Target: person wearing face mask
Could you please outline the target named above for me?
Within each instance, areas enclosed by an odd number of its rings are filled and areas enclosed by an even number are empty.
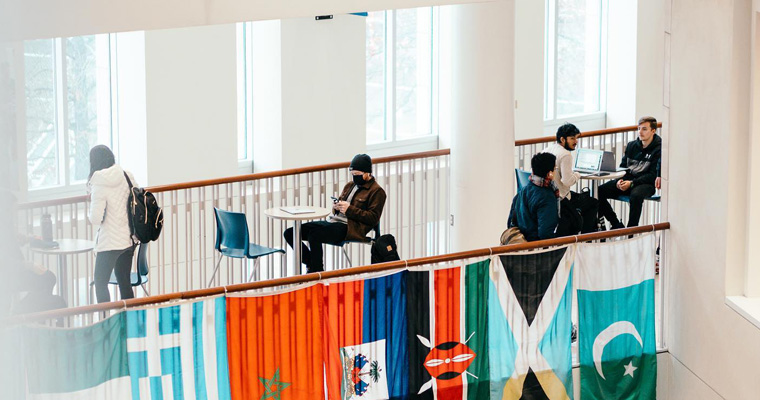
[[[338,244],[346,240],[359,241],[364,241],[368,232],[372,230],[379,222],[386,200],[386,193],[372,175],[372,160],[367,154],[358,154],[352,160],[349,169],[353,179],[345,185],[338,201],[333,204],[333,214],[328,217],[327,221],[316,221],[303,224],[301,228],[301,241],[308,241],[308,246],[302,243],[302,262],[306,264],[309,273],[324,271],[322,244]],[[283,235],[288,244],[293,248],[293,228],[287,228]]]

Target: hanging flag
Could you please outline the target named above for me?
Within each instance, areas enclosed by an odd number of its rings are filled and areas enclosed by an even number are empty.
[[[490,391],[490,380],[488,346],[489,339],[488,320],[488,260],[468,266],[419,272],[408,272],[406,287],[409,342],[409,393],[417,398],[445,400],[452,399],[486,399]]]
[[[25,379],[25,370],[23,362],[24,358],[24,349],[20,344],[24,342],[24,327],[19,325],[14,326],[5,326],[0,329],[0,386],[4,397],[11,399],[24,399],[26,390]]]
[[[126,318],[124,313],[119,313],[101,322],[86,327],[69,329],[28,327],[24,332],[25,360],[29,399],[93,399],[132,400],[126,344]]]
[[[572,248],[565,247],[546,251],[492,257],[491,280],[495,288],[489,302],[489,331],[491,335],[489,350],[491,354],[491,398],[506,399],[545,399],[556,400],[573,398],[571,341],[572,271],[573,254]]]
[[[407,378],[406,348],[408,336],[406,330],[406,314],[405,271],[392,275],[360,281],[330,283],[324,285],[325,303],[325,352],[328,398],[345,400],[352,399],[385,399],[405,395],[407,391]]]
[[[223,400],[230,399],[230,393],[227,358],[226,305],[224,296],[213,299],[166,307],[127,311],[127,347],[133,399],[170,400],[218,399]]]
[[[581,398],[586,399],[654,399],[656,395],[656,379],[657,375],[654,312],[654,259],[655,243],[653,233],[633,239],[603,244],[581,244],[578,250],[578,281],[579,341],[581,381]]]
[[[325,395],[323,339],[323,285],[318,284],[309,287],[279,294],[253,297],[228,297],[228,344],[230,381],[232,400],[262,399],[294,400],[299,399],[323,399]]]

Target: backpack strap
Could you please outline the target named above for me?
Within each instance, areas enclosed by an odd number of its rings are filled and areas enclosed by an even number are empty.
[[[136,244],[134,237],[134,229],[133,222],[131,218],[131,215],[128,215],[128,218],[130,230],[131,236],[130,234],[130,239],[134,247]],[[132,189],[133,189],[133,185],[131,181],[126,172],[125,170],[123,173],[126,180],[128,184],[130,193],[130,197],[133,196]],[[127,211],[129,214],[129,204],[127,207]]]
[[[129,186],[130,190],[133,188],[133,185],[126,172],[125,170],[123,173]]]

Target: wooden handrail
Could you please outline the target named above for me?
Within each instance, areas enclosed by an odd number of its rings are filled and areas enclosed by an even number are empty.
[[[301,275],[255,282],[166,294],[79,307],[55,310],[31,314],[24,314],[8,318],[5,323],[14,324],[118,309],[123,309],[163,303],[171,301],[192,299],[228,293],[233,293],[266,288],[312,282],[324,279],[344,277],[402,269],[409,267],[426,265],[492,255],[509,253],[575,243],[664,230],[670,229],[670,222],[662,222],[656,224],[556,238],[503,246],[498,246],[443,255],[354,267],[346,269]]]
[[[582,132],[580,136],[582,138],[586,137],[601,136],[605,135],[631,131],[635,131],[638,129],[638,125],[627,126],[607,129],[588,131]],[[556,140],[556,135],[552,136],[547,136],[538,138],[519,140],[515,140],[515,147],[535,144],[555,142]],[[657,123],[658,128],[662,128],[662,122]]]
[[[305,173],[315,172],[349,167],[350,162],[335,163],[267,172],[233,176],[221,178],[187,182],[174,184],[153,186],[146,189],[154,193],[202,187],[214,185],[240,182],[270,178],[287,176]],[[376,165],[384,163],[450,155],[450,148],[430,151],[404,154],[400,155],[374,158],[372,163]],[[19,209],[26,209],[48,207],[59,205],[76,203],[86,201],[88,197],[87,195],[45,201],[41,201],[19,204]]]
[[[348,167],[350,162],[335,163],[267,172],[233,176],[228,177],[149,187],[146,189],[155,193],[214,185],[293,175]],[[439,156],[450,155],[450,148],[437,150],[405,154],[401,155],[375,158],[372,163],[377,164]],[[58,199],[19,204],[18,209],[26,209],[47,207],[82,202],[87,200],[87,196],[77,196]],[[631,125],[622,127],[582,132],[580,137],[591,137],[630,131],[635,131],[638,125]],[[515,147],[534,144],[547,143],[556,141],[556,135],[515,141]],[[660,121],[657,126],[663,127]]]

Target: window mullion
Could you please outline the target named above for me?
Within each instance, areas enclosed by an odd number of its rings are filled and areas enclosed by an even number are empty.
[[[553,59],[552,84],[552,101],[553,103],[551,119],[553,120],[557,118],[557,108],[558,104],[557,97],[557,86],[558,70],[557,66],[558,54],[558,6],[556,0],[549,0],[554,3],[553,12],[553,19],[552,23],[553,31]]]
[[[67,66],[66,53],[66,43],[65,38],[58,38],[54,40],[56,44],[55,49],[56,66],[55,72],[57,88],[56,107],[57,124],[56,125],[56,137],[58,142],[59,170],[59,174],[63,174],[63,179],[59,176],[58,183],[67,187],[70,182],[68,157],[69,159],[68,133],[69,129],[68,110]]]
[[[390,141],[395,143],[397,134],[396,129],[396,53],[396,10],[386,11],[387,35],[386,45],[387,55],[387,73],[388,83],[385,89],[389,92],[387,101],[389,112],[386,113],[386,118],[389,118],[390,133]],[[390,12],[390,18],[387,17]]]
[[[118,85],[117,40],[117,34],[109,34],[109,45],[108,52],[109,66],[110,108],[110,141],[112,151],[119,157],[120,153],[119,148],[119,134],[118,91]]]

